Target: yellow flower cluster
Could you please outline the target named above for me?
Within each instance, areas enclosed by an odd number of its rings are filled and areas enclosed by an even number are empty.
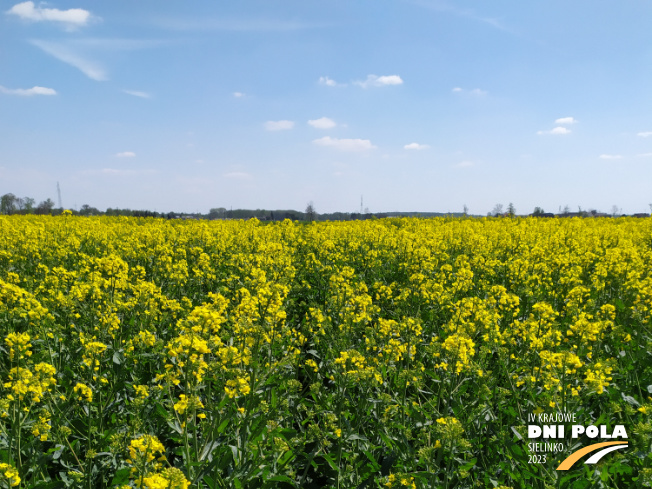
[[[180,394],[178,402],[174,404],[174,408],[176,412],[182,415],[188,410],[194,412],[199,409],[202,409],[204,406],[200,399],[196,396],[192,396],[189,398],[184,394]]]
[[[15,468],[5,463],[0,463],[0,480],[2,480],[12,487],[16,487],[20,484],[21,480],[18,473]]]
[[[129,458],[128,462],[138,466],[144,462],[147,463],[154,461],[157,457],[157,453],[159,455],[165,452],[165,449],[157,437],[150,435],[142,435],[142,436],[131,441],[129,447]]]
[[[40,402],[43,395],[49,392],[56,383],[54,376],[57,370],[51,365],[46,363],[40,363],[33,366],[33,370],[29,368],[15,367],[10,370],[8,375],[9,381],[2,385],[12,393],[6,396],[11,402],[16,398],[22,401],[27,394],[31,395],[30,400],[35,403]]]
[[[251,389],[248,379],[241,377],[237,377],[239,378],[228,380],[226,383],[224,390],[228,397],[232,398],[240,396],[245,396],[250,393]]]
[[[11,333],[5,338],[5,342],[9,348],[9,357],[11,361],[17,361],[32,355],[31,348],[32,346],[30,342],[31,339],[28,333]]]
[[[74,386],[73,391],[79,400],[84,400],[89,403],[91,403],[93,399],[93,390],[88,386],[82,383],[78,383]]]

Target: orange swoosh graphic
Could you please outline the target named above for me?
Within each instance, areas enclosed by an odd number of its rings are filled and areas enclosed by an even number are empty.
[[[567,470],[571,468],[580,458],[589,453],[597,450],[604,447],[615,445],[627,445],[629,442],[618,441],[613,442],[607,442],[599,443],[587,446],[574,452],[570,455],[558,466],[556,470]]]

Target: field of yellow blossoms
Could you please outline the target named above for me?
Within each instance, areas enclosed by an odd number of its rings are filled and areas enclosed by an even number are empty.
[[[652,482],[652,334],[652,219],[401,219],[313,223],[238,221],[193,221],[63,216],[0,216],[0,487],[50,488],[471,488],[648,487]],[[624,425],[630,448],[610,454],[597,465],[579,465],[564,473],[554,470],[575,446],[541,464],[528,464],[527,414],[573,412],[587,424]]]

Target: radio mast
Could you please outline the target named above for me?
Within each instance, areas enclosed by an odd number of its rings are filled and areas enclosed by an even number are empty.
[[[58,201],[58,205],[60,209],[63,209],[61,195],[60,186],[58,181],[57,183],[57,187]]]

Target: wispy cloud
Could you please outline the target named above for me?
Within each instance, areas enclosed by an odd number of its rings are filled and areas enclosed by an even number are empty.
[[[308,124],[313,127],[319,129],[329,129],[335,127],[337,124],[331,119],[327,117],[323,117],[318,119],[308,121]]]
[[[643,153],[641,154],[637,154],[636,157],[643,158],[648,157],[652,157],[652,153]]]
[[[572,117],[563,117],[555,120],[555,123],[558,124],[566,125],[569,124],[574,124],[578,122],[577,120]]]
[[[121,158],[132,158],[136,156],[136,155],[134,152],[130,151],[126,151],[124,152],[120,152],[115,155],[116,157]]]
[[[507,32],[512,32],[507,28],[497,19],[492,17],[488,17],[478,14],[474,9],[460,9],[441,0],[428,1],[424,0],[413,0],[411,3],[431,10],[449,13],[457,16],[466,18],[489,25],[494,28]]]
[[[141,39],[119,38],[100,38],[86,37],[67,41],[66,45],[71,48],[78,49],[105,51],[131,51],[158,47],[171,44],[171,41],[159,39]]]
[[[78,69],[87,76],[92,79],[98,81],[104,81],[108,79],[105,70],[100,64],[81,55],[66,44],[39,40],[32,40],[31,43],[53,57]]]
[[[57,93],[54,89],[43,87],[37,86],[27,89],[9,89],[0,85],[0,93],[11,95],[23,96],[46,95],[56,95]]]
[[[134,169],[123,169],[107,168],[103,168],[98,170],[86,170],[81,172],[81,174],[88,175],[113,176],[120,177],[135,176],[152,175],[157,173],[157,171],[152,169],[144,169],[140,170]]]
[[[69,29],[86,25],[93,17],[89,11],[80,8],[76,8],[65,10],[61,10],[54,8],[45,8],[39,5],[38,7],[31,1],[27,1],[15,5],[5,13],[10,15],[14,15],[24,20],[35,22],[56,22],[64,25]]]
[[[536,133],[539,135],[566,135],[571,133],[571,130],[567,129],[567,128],[562,126],[558,126],[550,130],[541,130]]]
[[[404,83],[400,76],[396,75],[388,75],[378,76],[370,73],[364,81],[354,81],[353,83],[363,88],[378,87],[394,85],[400,85]]]
[[[129,90],[124,89],[123,92],[125,93],[136,97],[145,98],[149,99],[151,96],[149,93],[141,91]]]
[[[361,152],[377,148],[371,142],[370,140],[360,139],[343,139],[333,138],[326,136],[312,141],[315,145],[330,147],[343,151],[352,152]]]
[[[637,133],[637,136],[645,138],[652,137],[652,131],[643,131],[645,132],[641,132]]]
[[[478,88],[470,89],[466,89],[459,87],[454,87],[452,90],[453,93],[468,95],[477,96],[484,96],[488,94],[487,90],[483,90]]]
[[[473,161],[468,160],[464,160],[454,165],[453,166],[457,168],[467,168],[471,167],[475,165]]]
[[[623,159],[623,156],[619,154],[601,154],[599,157],[600,159],[611,160]]]
[[[425,144],[421,144],[414,142],[415,143],[406,144],[403,149],[412,150],[424,150],[430,148],[430,146]]]
[[[167,41],[155,40],[125,39],[84,38],[64,41],[30,40],[31,44],[39,48],[53,57],[78,69],[91,79],[98,81],[104,81],[108,79],[107,71],[103,65],[96,60],[98,52],[129,51],[156,47],[167,43]]]
[[[245,97],[245,94],[243,92],[239,92],[235,91],[237,92],[233,92],[233,97],[236,98],[241,98]]]
[[[154,24],[162,28],[177,31],[212,31],[259,32],[275,32],[294,31],[323,27],[327,24],[321,24],[290,20],[274,19],[241,19],[233,18],[229,19],[221,18],[159,18],[153,20]]]
[[[327,76],[323,76],[319,78],[319,84],[322,85],[332,87],[342,86],[346,86],[346,84],[336,82],[336,81],[332,79]]]
[[[233,179],[249,179],[253,176],[251,174],[244,172],[240,172],[234,171],[236,172],[229,172],[222,175],[226,178]]]
[[[287,120],[281,120],[277,121],[268,121],[264,123],[264,126],[267,131],[275,131],[288,130],[294,128],[294,122]]]

